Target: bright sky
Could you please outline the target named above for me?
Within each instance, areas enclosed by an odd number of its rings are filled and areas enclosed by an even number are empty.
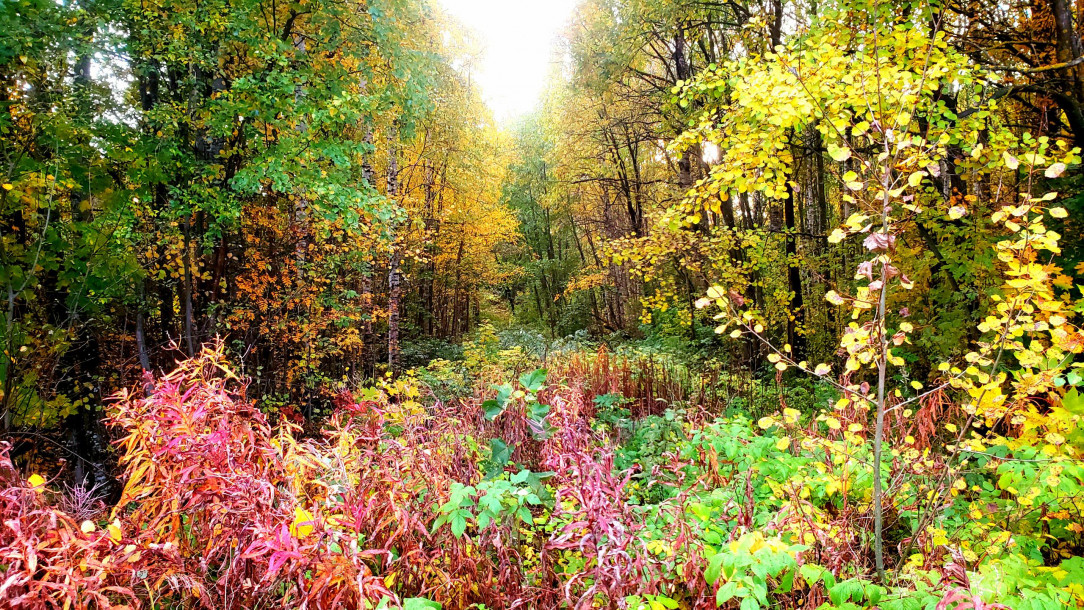
[[[545,87],[549,73],[555,41],[571,17],[578,0],[439,0],[449,13],[474,32],[483,48],[483,55],[472,75],[480,87],[484,98],[499,121],[512,119],[531,111],[536,105]]]

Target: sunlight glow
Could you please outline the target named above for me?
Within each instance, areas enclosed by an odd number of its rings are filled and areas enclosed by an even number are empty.
[[[572,16],[577,0],[438,0],[446,11],[474,33],[482,49],[482,56],[471,70],[471,76],[479,85],[483,98],[493,111],[496,119],[505,122],[526,114],[535,108],[544,90],[551,68],[556,39]]]

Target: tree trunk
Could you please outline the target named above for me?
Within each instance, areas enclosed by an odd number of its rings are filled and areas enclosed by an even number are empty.
[[[400,350],[400,318],[401,276],[400,272],[401,258],[400,246],[393,232],[391,246],[392,252],[389,264],[388,333],[388,369],[394,373],[399,370]],[[389,153],[387,173],[387,197],[394,200],[399,194],[399,184],[397,150],[398,131],[393,129],[390,134],[389,141]]]

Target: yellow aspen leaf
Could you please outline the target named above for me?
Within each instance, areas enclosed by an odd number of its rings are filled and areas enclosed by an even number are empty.
[[[1066,167],[1065,163],[1058,162],[1053,164],[1046,169],[1044,173],[1046,177],[1051,179],[1059,177],[1065,171]]]
[[[823,376],[829,373],[831,369],[830,365],[825,363],[821,363],[816,366],[814,370],[814,374],[818,376]]]
[[[789,437],[781,437],[775,444],[776,449],[782,451],[788,449],[790,445],[790,441]]]
[[[38,491],[44,491],[45,479],[37,474],[32,474],[27,480],[28,484],[34,489]]]
[[[81,523],[80,530],[85,534],[89,534],[95,531],[96,527],[92,520],[85,520]]]
[[[829,144],[828,149],[829,157],[838,162],[845,161],[851,157],[851,150],[846,147],[841,147]]]
[[[775,425],[775,422],[773,418],[768,416],[764,416],[758,420],[758,426],[763,429],[767,429]]]
[[[4,183],[2,186],[3,189],[9,191],[13,189],[13,185],[10,183]]]
[[[732,338],[738,338],[742,335],[742,331],[739,329],[734,329],[730,334],[731,339]]]
[[[948,217],[953,220],[961,218],[965,216],[967,212],[966,208],[959,206],[951,206],[948,211]]]
[[[119,520],[115,520],[107,526],[107,533],[111,539],[115,542],[120,542],[122,538],[122,531],[119,525]]]
[[[837,419],[833,417],[829,417],[825,419],[826,425],[833,430],[839,430],[841,427],[841,422]]]
[[[832,231],[828,238],[828,242],[834,244],[839,243],[845,239],[847,235],[847,233],[841,229],[837,228]]]
[[[1067,210],[1063,207],[1056,207],[1049,210],[1050,215],[1055,218],[1064,218],[1068,216]]]
[[[1008,151],[1004,151],[1002,156],[1005,166],[1011,169],[1015,170],[1019,165],[1019,161],[1012,155]]]

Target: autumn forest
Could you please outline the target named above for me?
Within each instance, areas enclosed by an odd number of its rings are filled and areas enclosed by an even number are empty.
[[[0,609],[733,609],[1033,610],[1084,607],[1084,0],[578,0],[551,46],[548,77],[532,112],[499,117],[476,77],[486,32],[464,25],[441,0],[0,0]]]

